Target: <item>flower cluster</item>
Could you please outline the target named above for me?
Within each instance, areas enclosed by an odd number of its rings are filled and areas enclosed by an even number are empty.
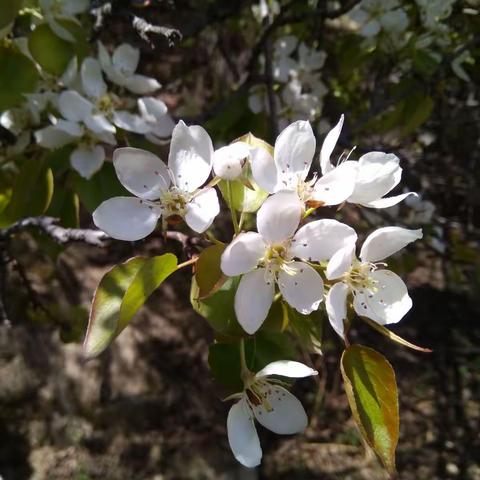
[[[174,127],[167,165],[150,152],[133,148],[122,148],[115,151],[113,161],[119,180],[135,196],[113,198],[102,203],[93,214],[95,224],[113,237],[122,240],[138,240],[150,234],[161,217],[163,226],[183,221],[197,233],[206,232],[220,211],[215,185],[220,182],[238,183],[248,189],[255,184],[266,196],[256,215],[256,231],[242,231],[234,222],[235,236],[221,254],[220,268],[225,276],[239,278],[234,304],[237,321],[247,334],[252,335],[262,328],[275,298],[304,316],[313,313],[324,303],[329,321],[335,332],[346,341],[351,315],[355,313],[381,325],[399,322],[413,305],[406,286],[400,277],[386,268],[386,259],[422,236],[422,231],[392,226],[379,228],[367,236],[357,255],[357,234],[351,226],[331,218],[319,218],[309,222],[310,214],[321,207],[349,203],[369,208],[386,208],[397,204],[415,193],[407,192],[392,196],[386,196],[401,180],[402,170],[395,155],[382,152],[368,152],[355,161],[344,155],[335,163],[331,159],[343,125],[343,115],[337,125],[328,133],[320,150],[319,163],[320,175],[309,175],[316,148],[316,140],[309,121],[296,121],[283,130],[276,140],[273,152],[262,141],[250,142],[247,136],[215,151],[208,133],[201,126],[187,126],[182,120]],[[230,397],[238,400],[230,410],[227,421],[229,442],[235,456],[243,464],[250,467],[260,464],[261,450],[253,419],[276,433],[289,434],[301,431],[307,424],[306,414],[298,400],[284,388],[284,383],[270,375],[298,378],[316,375],[316,371],[298,362],[277,361],[254,374],[242,364],[243,391]],[[207,183],[213,168],[215,176]]]
[[[306,118],[310,121],[317,120],[323,108],[323,98],[328,90],[322,80],[320,71],[326,61],[326,53],[310,47],[293,35],[289,35],[278,38],[274,45],[272,64],[273,69],[272,73],[273,79],[280,87],[275,93],[275,100],[282,127],[294,120]],[[268,99],[264,86],[258,86],[252,89],[249,99],[249,107],[255,113],[268,110]]]
[[[24,55],[34,66],[40,79],[34,91],[24,94],[25,101],[17,107],[4,111],[0,118],[0,125],[11,133],[16,139],[13,145],[9,145],[0,152],[7,159],[25,151],[33,140],[37,146],[52,150],[71,144],[70,164],[81,176],[88,179],[101,168],[106,156],[105,147],[118,145],[117,137],[123,131],[144,135],[150,142],[159,143],[170,137],[174,126],[165,103],[152,96],[161,86],[156,80],[136,72],[140,57],[139,50],[126,43],[120,44],[111,55],[102,43],[98,42],[96,56],[86,56],[80,63],[78,56],[74,55],[61,75],[52,74],[48,61],[44,65],[39,62],[38,52],[30,49],[36,47],[29,37],[14,37],[11,43],[11,49]],[[47,27],[53,41],[67,42],[68,47],[75,51],[77,41],[71,27],[81,25],[79,17],[88,9],[90,2],[83,0],[40,0],[37,8],[31,8],[33,21],[31,29]],[[10,34],[10,26],[0,35]]]

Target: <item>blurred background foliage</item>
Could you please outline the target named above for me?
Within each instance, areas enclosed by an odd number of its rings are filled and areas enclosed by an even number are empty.
[[[347,116],[337,153],[357,158],[371,149],[397,153],[404,171],[401,188],[418,192],[421,198],[384,210],[367,210],[348,205],[340,211],[322,209],[321,216],[343,218],[364,233],[388,224],[424,229],[424,240],[389,264],[409,282],[415,307],[393,331],[434,350],[429,356],[405,350],[356,322],[350,339],[375,346],[393,362],[399,385],[402,423],[397,463],[401,479],[480,479],[480,388],[479,311],[477,299],[480,292],[479,208],[480,152],[480,2],[476,0],[262,0],[258,1],[190,0],[91,0],[75,19],[57,20],[74,38],[67,41],[56,33],[40,4],[32,0],[4,0],[0,6],[0,289],[2,325],[0,329],[0,477],[9,479],[125,479],[272,478],[367,479],[386,478],[375,459],[366,454],[349,413],[338,370],[341,345],[330,331],[291,315],[289,327],[308,351],[322,350],[314,365],[322,372],[318,385],[297,385],[312,420],[304,436],[278,439],[262,431],[266,462],[258,473],[244,473],[230,458],[225,433],[226,406],[218,400],[230,389],[239,388],[234,374],[225,376],[224,364],[237,369],[238,355],[224,342],[207,349],[214,335],[206,322],[191,311],[189,273],[172,278],[154,295],[147,309],[101,358],[83,365],[79,345],[84,335],[93,290],[108,267],[136,254],[157,255],[170,250],[182,258],[197,246],[189,240],[175,241],[156,234],[149,240],[133,244],[110,242],[107,249],[80,244],[60,245],[41,229],[17,227],[20,219],[45,214],[59,219],[61,228],[91,228],[91,212],[105,199],[122,193],[111,163],[112,145],[105,144],[106,162],[86,179],[68,163],[75,145],[46,150],[37,144],[35,132],[49,124],[57,111],[52,103],[35,118],[24,116],[25,94],[64,90],[62,76],[73,58],[96,56],[98,39],[111,51],[125,41],[142,50],[139,72],[157,79],[162,87],[153,95],[165,103],[173,119],[204,125],[217,147],[249,132],[273,144],[278,132],[294,119],[310,119],[319,142],[343,112]],[[251,349],[260,363],[291,355],[292,346],[271,333],[283,327],[272,317]],[[227,282],[213,298],[193,304],[223,341],[238,328],[234,320],[215,316],[215,303],[231,293]],[[152,143],[143,136],[117,128],[117,144],[146,148],[166,159],[168,140]],[[231,234],[228,218],[220,219],[217,236],[225,241]],[[163,27],[152,34],[145,25]]]

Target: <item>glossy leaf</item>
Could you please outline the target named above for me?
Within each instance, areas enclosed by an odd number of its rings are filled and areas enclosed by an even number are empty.
[[[399,428],[398,396],[394,370],[388,361],[379,353],[369,348],[359,345],[352,345],[344,351],[341,361],[341,370],[348,399],[353,415],[362,435],[377,454],[390,474],[395,474],[395,451],[398,440]]]
[[[71,33],[75,39],[75,42],[69,42],[59,37],[53,32],[48,24],[42,24],[36,27],[29,36],[28,41],[28,47],[33,57],[46,72],[59,76],[63,74],[72,58],[77,55],[79,64],[88,51],[88,45],[86,41],[84,30],[74,22],[66,20],[62,20],[58,22]]]
[[[140,307],[143,305],[148,298],[161,284],[165,279],[177,269],[177,259],[175,255],[168,253],[163,255],[154,257],[147,259],[135,276],[124,295],[120,310],[120,316],[118,328],[119,333],[126,327]]]
[[[14,222],[22,218],[30,216],[37,216],[45,213],[51,201],[54,187],[53,174],[47,163],[44,159],[25,159],[22,165],[19,173],[14,183],[11,199],[2,216],[2,223],[6,224]]]
[[[4,47],[0,47],[0,111],[11,108],[21,103],[25,100],[22,94],[35,92],[39,76],[34,64],[31,60],[21,53],[12,48]]]
[[[222,273],[220,266],[221,256],[227,245],[219,244],[206,247],[201,253],[195,265],[195,279],[199,290],[198,295],[198,299],[202,300],[216,292],[228,278]]]
[[[146,258],[136,257],[112,268],[102,279],[95,293],[91,308],[88,328],[84,344],[84,353],[87,358],[92,358],[103,352],[128,324],[139,309],[150,295],[176,267],[176,257],[171,254],[166,254],[159,257]]]

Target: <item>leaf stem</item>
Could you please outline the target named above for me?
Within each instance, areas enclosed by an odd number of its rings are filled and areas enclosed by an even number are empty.
[[[227,188],[228,204],[231,213],[231,217],[232,223],[234,230],[236,236],[240,233],[240,230],[237,218],[236,212],[233,205],[233,198],[230,181],[227,181],[226,184]]]
[[[177,270],[178,270],[185,267],[193,264],[197,262],[198,258],[199,257],[194,257],[189,260],[184,262],[177,265]]]
[[[243,379],[250,374],[250,371],[247,366],[246,362],[245,347],[245,343],[243,337],[240,341],[240,357],[241,371],[241,375],[242,379]]]

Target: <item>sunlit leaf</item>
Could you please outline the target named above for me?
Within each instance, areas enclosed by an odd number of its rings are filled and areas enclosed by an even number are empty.
[[[80,62],[87,53],[88,49],[85,32],[81,27],[74,22],[67,20],[62,20],[58,22],[71,33],[75,39],[75,42],[69,42],[57,36],[52,30],[48,24],[42,24],[37,26],[28,37],[28,47],[33,57],[45,71],[54,75],[62,75],[73,57],[77,56]]]
[[[136,312],[141,307],[148,297],[176,268],[176,257],[172,254],[166,254],[161,256],[149,258],[135,257],[122,264],[115,266],[103,277],[95,292],[90,314],[89,323],[84,345],[84,353],[87,358],[91,358],[103,352],[128,324]]]
[[[119,333],[125,328],[138,310],[145,302],[148,298],[163,282],[166,278],[176,270],[177,266],[177,259],[175,255],[168,253],[163,255],[154,257],[147,259],[135,276],[132,282],[125,293],[120,310],[120,316],[118,328]]]
[[[395,470],[395,451],[398,440],[399,428],[398,396],[394,370],[388,361],[379,353],[369,348],[359,345],[352,345],[344,351],[341,361],[341,370],[349,403],[354,417],[362,435],[379,457],[389,473],[394,474]]]

